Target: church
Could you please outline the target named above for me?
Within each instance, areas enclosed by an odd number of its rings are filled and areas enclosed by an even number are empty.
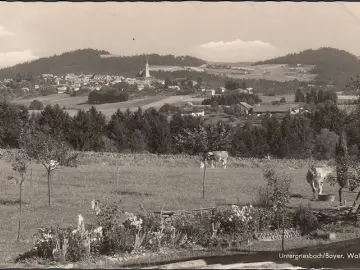
[[[146,60],[145,69],[140,71],[139,72],[136,77],[139,79],[147,81],[149,81],[153,78],[150,76],[149,67],[148,61],[146,56]]]

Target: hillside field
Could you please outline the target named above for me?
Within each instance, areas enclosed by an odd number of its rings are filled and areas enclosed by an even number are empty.
[[[166,103],[173,104],[180,102],[187,101],[198,101],[203,99],[195,98],[189,95],[185,96],[169,96],[159,95],[157,96],[152,96],[141,98],[134,99],[123,102],[101,104],[97,105],[94,105],[96,108],[105,114],[105,116],[109,117],[118,109],[125,110],[129,108],[131,111],[137,110],[139,106],[144,110],[153,107],[158,109]],[[76,114],[76,111],[80,109],[88,110],[92,105],[86,104],[87,100],[87,96],[72,97],[67,94],[52,94],[52,95],[37,97],[36,98],[18,99],[11,102],[28,106],[35,99],[39,100],[45,105],[54,105],[58,104],[62,109],[65,105],[66,111],[71,115]]]
[[[307,82],[311,81],[316,78],[316,74],[313,74],[309,72],[314,66],[312,65],[304,65],[298,68],[289,67],[288,65],[284,64],[274,64],[270,65],[264,64],[266,65],[260,65],[252,66],[244,65],[242,66],[238,65],[235,67],[239,69],[213,69],[207,68],[204,70],[209,73],[223,76],[227,76],[236,79],[263,79],[283,82],[298,79],[296,80]],[[248,70],[247,74],[243,71]]]
[[[18,218],[18,186],[6,179],[10,175],[15,175],[5,158],[0,160],[0,181],[2,188],[0,192],[0,207],[2,215],[7,218],[1,219],[0,241],[0,262],[4,262],[31,247],[31,238],[41,226],[77,224],[77,214],[83,214],[85,221],[93,220],[94,216],[91,211],[91,199],[98,199],[102,202],[116,202],[126,211],[140,211],[140,204],[149,210],[182,210],[214,206],[224,204],[240,204],[251,203],[256,198],[259,188],[266,185],[261,172],[265,165],[275,168],[279,172],[287,172],[293,180],[291,190],[298,198],[292,198],[290,205],[294,206],[310,204],[313,208],[320,208],[338,204],[337,202],[331,203],[309,201],[312,195],[310,187],[305,180],[306,171],[311,161],[238,159],[232,158],[229,162],[228,169],[206,169],[206,186],[205,190],[206,198],[202,200],[202,189],[203,171],[199,167],[199,158],[186,156],[161,156],[141,154],[100,157],[82,157],[78,168],[62,168],[54,172],[52,178],[52,205],[50,210],[47,205],[47,183],[45,171],[39,164],[34,164],[32,172],[32,186],[29,179],[24,185],[23,202],[24,202],[23,213],[22,242],[15,244]],[[338,194],[336,189],[325,183],[323,192]],[[347,201],[353,200],[356,194],[344,191],[344,196]],[[117,174],[117,165],[119,170]]]

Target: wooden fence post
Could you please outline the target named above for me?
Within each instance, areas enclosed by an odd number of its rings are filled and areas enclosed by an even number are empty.
[[[30,158],[30,187],[34,186],[33,185],[32,178],[32,161]]]
[[[285,226],[284,219],[285,221],[284,216],[284,211],[282,214],[282,251],[284,254],[285,250],[284,244],[285,234]]]
[[[204,165],[204,169],[203,180],[202,193],[203,191],[203,199],[205,199],[205,181],[206,167],[206,162],[204,161],[206,161],[205,157],[203,161]]]

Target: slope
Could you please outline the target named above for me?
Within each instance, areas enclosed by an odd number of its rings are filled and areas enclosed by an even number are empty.
[[[135,76],[139,70],[143,68],[146,56],[144,55],[129,56],[109,57],[103,57],[105,54],[110,56],[110,52],[91,49],[81,49],[49,57],[41,58],[33,61],[20,64],[7,68],[0,69],[0,78],[14,77],[18,74],[25,75],[40,75],[45,73],[49,73],[57,75],[62,75],[68,73],[104,74],[110,74]],[[189,56],[182,56],[176,57],[172,55],[165,55],[152,54],[147,55],[148,61],[153,65],[168,65],[191,66],[199,66],[207,62],[200,59]]]
[[[283,64],[296,65],[296,64],[313,65],[317,66],[310,72],[318,75],[314,81],[320,84],[332,84],[343,87],[350,79],[350,77],[355,75],[360,74],[360,61],[357,56],[343,50],[328,47],[324,47],[316,50],[309,49],[295,54],[290,54],[280,57],[264,61],[260,61],[253,64],[253,65],[270,64]]]

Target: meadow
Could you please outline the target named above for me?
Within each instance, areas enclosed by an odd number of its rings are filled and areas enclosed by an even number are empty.
[[[288,65],[284,64],[280,64],[276,65],[262,65],[250,66],[250,67],[246,65],[242,66],[237,66],[249,70],[249,74],[244,74],[243,71],[234,69],[204,69],[209,73],[225,76],[231,77],[237,79],[263,79],[283,82],[298,79],[296,80],[308,82],[315,79],[316,75],[308,72],[314,67],[310,65],[305,65],[300,68],[296,69],[297,68],[291,69]],[[307,74],[302,72],[299,70],[307,70]]]
[[[103,113],[107,117],[109,117],[119,109],[124,110],[130,109],[132,111],[136,111],[140,106],[143,110],[153,107],[158,109],[166,103],[173,104],[181,102],[194,101],[198,102],[204,100],[197,98],[191,98],[193,97],[188,95],[184,96],[172,96],[158,95],[156,96],[148,96],[148,97],[132,99],[124,102],[108,103],[104,104],[94,105],[97,109]],[[72,97],[67,94],[51,94],[53,95],[44,96],[33,98],[26,98],[18,99],[11,102],[22,105],[29,106],[31,102],[35,99],[39,100],[45,105],[54,105],[58,104],[61,108],[65,107],[67,112],[72,116],[76,114],[77,110],[82,109],[87,110],[92,106],[87,103],[87,96]]]
[[[51,225],[65,226],[69,224],[76,224],[77,214],[82,214],[86,220],[94,220],[94,216],[91,210],[91,200],[96,199],[108,203],[114,202],[120,205],[123,210],[131,212],[140,211],[140,204],[146,209],[155,211],[166,210],[186,210],[217,206],[224,204],[241,204],[252,203],[257,196],[259,188],[265,185],[262,173],[262,169],[266,166],[274,167],[278,172],[287,172],[293,180],[291,190],[293,197],[290,203],[291,207],[310,204],[314,208],[321,208],[339,204],[335,203],[309,201],[312,195],[310,187],[305,180],[306,172],[310,163],[320,163],[309,160],[266,160],[231,158],[227,170],[219,168],[206,170],[206,178],[205,199],[202,198],[202,189],[203,171],[199,167],[199,157],[189,156],[160,156],[148,154],[122,155],[111,154],[107,155],[84,153],[79,160],[79,166],[75,168],[62,168],[53,172],[52,179],[52,205],[50,210],[47,205],[47,182],[44,168],[39,164],[32,164],[32,182],[29,171],[27,181],[24,185],[23,202],[23,221],[21,239],[20,243],[15,243],[16,237],[18,217],[18,186],[6,179],[10,175],[16,176],[5,156],[0,161],[0,177],[1,184],[0,207],[2,215],[0,235],[0,262],[4,262],[25,251],[31,246],[31,237],[36,233],[38,228]],[[324,187],[324,193],[332,193],[337,194],[337,189],[326,183]],[[349,201],[353,200],[356,194],[344,192],[345,199]]]

